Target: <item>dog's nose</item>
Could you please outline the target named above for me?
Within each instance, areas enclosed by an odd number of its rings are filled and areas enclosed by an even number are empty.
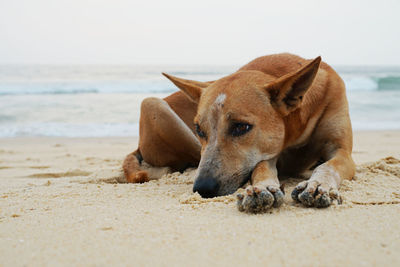
[[[217,196],[217,193],[219,189],[219,185],[216,179],[214,178],[200,178],[195,181],[193,188],[193,192],[197,192],[204,198],[209,198]]]

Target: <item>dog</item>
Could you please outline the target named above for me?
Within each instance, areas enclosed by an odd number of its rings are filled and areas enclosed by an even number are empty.
[[[147,98],[142,102],[139,126],[139,142],[138,149],[127,156],[123,164],[124,173],[128,182],[135,183],[145,182],[153,178],[143,167],[143,161],[153,166],[168,167],[174,170],[182,171],[189,167],[198,167],[192,190],[207,198],[231,194],[250,181],[243,194],[237,194],[239,211],[254,213],[261,212],[282,205],[284,195],[280,187],[278,176],[297,176],[312,171],[311,177],[297,185],[291,193],[292,199],[306,206],[322,208],[330,206],[334,200],[340,200],[338,189],[343,179],[351,179],[355,172],[355,166],[351,156],[352,150],[352,130],[344,83],[337,73],[319,57],[312,60],[307,60],[292,54],[285,53],[265,56],[257,58],[230,75],[214,81],[204,82],[183,79],[162,73],[181,90],[163,99]]]

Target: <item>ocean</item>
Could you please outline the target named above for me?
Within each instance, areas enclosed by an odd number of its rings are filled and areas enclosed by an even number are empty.
[[[163,97],[177,90],[174,85],[161,75],[161,71],[185,78],[203,81],[214,80],[234,72],[239,66],[107,66],[90,65],[74,66],[14,65],[0,65],[0,137],[36,136],[83,137],[129,136],[138,136],[139,109],[141,100],[151,95]],[[350,113],[354,130],[381,130],[400,129],[400,67],[333,66],[345,81],[350,109]]]

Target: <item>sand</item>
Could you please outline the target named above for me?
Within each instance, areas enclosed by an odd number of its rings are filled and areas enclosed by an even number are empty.
[[[345,181],[340,191],[344,201],[342,205],[334,205],[326,209],[305,208],[293,202],[290,198],[291,189],[300,180],[294,178],[286,181],[286,199],[282,207],[264,214],[252,215],[241,213],[237,210],[234,195],[206,200],[191,192],[195,170],[189,170],[182,174],[177,173],[169,174],[158,180],[143,184],[122,184],[120,167],[124,156],[135,148],[137,138],[88,138],[84,139],[52,138],[20,138],[0,139],[0,266],[44,266],[48,265],[77,266],[131,265],[138,266],[225,266],[251,265],[292,266],[400,266],[400,151],[400,131],[384,131],[379,132],[356,132],[355,137],[354,158],[357,164],[357,173],[353,181]]]

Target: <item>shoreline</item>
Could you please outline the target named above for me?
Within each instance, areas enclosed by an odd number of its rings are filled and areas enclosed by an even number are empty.
[[[22,139],[26,138],[28,139],[33,138],[31,139],[38,138],[57,138],[64,139],[62,138],[69,139],[96,139],[117,138],[137,138],[139,137],[134,135],[128,136],[121,136],[117,135],[113,136],[92,136],[94,137],[88,136],[81,137],[79,136],[57,136],[37,135],[21,135],[17,136],[14,136],[0,137],[0,139],[9,139],[18,138]],[[386,133],[395,132],[400,132],[400,127],[399,129],[395,128],[390,128],[388,129],[353,129],[353,139],[356,134],[361,133],[377,133],[388,132]]]
[[[390,154],[394,154],[398,157],[400,157],[398,150],[400,150],[400,129],[398,130],[353,130],[353,156],[357,164],[358,163],[362,163],[367,161],[370,157],[376,160],[385,156],[385,151]],[[132,151],[122,148],[120,158],[136,149],[139,136],[116,136],[94,137],[71,137],[49,136],[27,136],[5,137],[0,137],[0,151],[4,145],[4,147],[11,145],[18,145],[19,142],[26,143],[26,142],[34,144],[39,141],[49,144],[54,143],[62,143],[64,142],[69,144],[80,143],[96,143],[117,142],[121,142],[130,147]],[[386,144],[389,142],[393,144],[390,146],[385,146],[385,150],[379,149],[379,145]],[[378,150],[369,154],[367,150],[371,146]],[[364,158],[361,154],[366,154]]]

